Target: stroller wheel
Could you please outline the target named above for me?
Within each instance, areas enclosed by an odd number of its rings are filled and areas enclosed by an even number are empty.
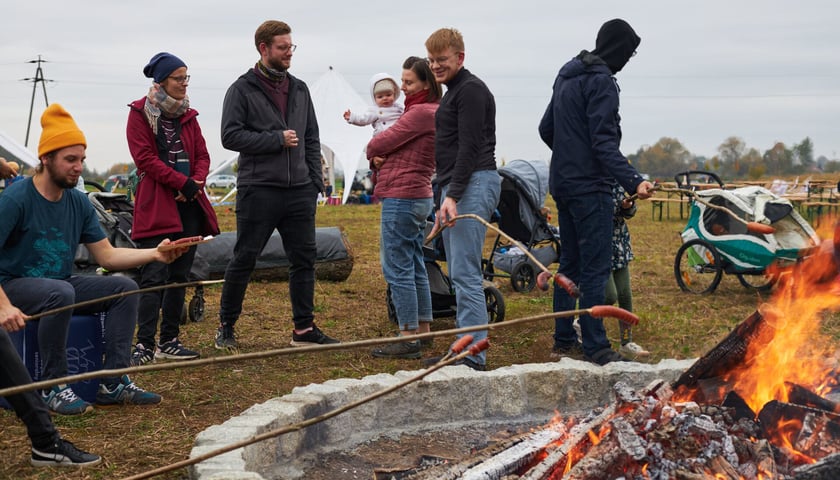
[[[524,261],[517,264],[513,269],[511,273],[511,284],[515,292],[530,292],[536,286],[536,278],[537,276],[534,267],[526,261]]]
[[[199,295],[195,295],[190,301],[188,311],[189,320],[193,322],[199,322],[204,319],[205,301],[203,296]]]
[[[674,271],[677,283],[682,291],[697,294],[705,294],[712,293],[718,286],[722,279],[723,271],[720,254],[713,245],[703,239],[693,239],[681,245],[675,258]]]
[[[778,276],[774,275],[770,275],[764,272],[757,274],[736,274],[739,281],[744,287],[759,292],[769,292],[778,280]]]
[[[492,323],[503,322],[505,315],[505,303],[501,292],[493,284],[485,283],[484,287],[485,299],[488,315],[489,322]]]

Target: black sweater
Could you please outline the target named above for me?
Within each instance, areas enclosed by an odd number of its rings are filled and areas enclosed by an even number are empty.
[[[435,120],[436,132],[435,136],[436,180],[439,187],[449,186],[447,196],[459,201],[468,184],[470,176],[476,171],[496,169],[495,154],[495,101],[493,95],[481,80],[463,67],[447,85],[447,90],[438,107]]]

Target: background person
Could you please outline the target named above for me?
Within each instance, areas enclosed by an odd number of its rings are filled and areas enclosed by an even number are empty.
[[[629,231],[626,221],[636,215],[637,207],[634,201],[628,201],[625,190],[617,183],[612,186],[612,191],[615,207],[613,221],[611,272],[605,290],[605,304],[610,305],[617,303],[619,307],[629,312],[633,312],[631,282],[630,278],[629,263],[634,259]],[[620,344],[619,353],[628,359],[647,358],[651,353],[633,341],[632,332],[632,325],[619,319]]]
[[[187,89],[189,82],[187,67],[181,59],[167,52],[162,52],[153,56],[143,70],[144,75],[154,81],[146,96],[130,104],[126,133],[129,149],[137,169],[135,205],[131,235],[139,248],[153,248],[165,238],[177,239],[185,237],[215,235],[219,233],[216,215],[204,190],[211,160],[197,119],[198,112],[190,107]],[[170,288],[165,290],[143,293],[139,303],[137,340],[132,354],[131,365],[143,365],[157,357],[175,360],[197,359],[199,353],[184,347],[179,338],[181,317],[187,288]],[[140,288],[187,282],[197,247],[192,245],[186,253],[170,264],[154,262],[142,266],[139,283]],[[160,343],[155,343],[155,337],[160,317]]]
[[[291,38],[291,28],[284,22],[269,20],[260,25],[255,34],[255,45],[260,55],[259,61],[230,86],[225,96],[222,115],[222,143],[224,148],[239,152],[239,168],[236,203],[237,235],[233,255],[226,269],[220,303],[220,325],[216,335],[215,348],[235,351],[238,347],[233,328],[241,312],[245,293],[258,256],[276,229],[279,233],[291,265],[289,271],[289,289],[294,327],[291,344],[295,346],[339,343],[318,329],[313,320],[316,252],[315,217],[318,193],[323,191],[319,130],[310,93],[305,83],[288,73],[295,47]]]
[[[101,463],[100,457],[77,448],[70,442],[61,438],[52,421],[48,408],[39,394],[35,390],[4,397],[14,410],[19,419],[24,423],[31,445],[31,454],[30,463],[35,466],[91,466]],[[24,328],[24,319],[11,309],[4,309],[1,305],[10,305],[7,299],[2,298],[3,294],[0,289],[0,389],[10,388],[31,383],[32,381],[7,332],[13,332]]]
[[[610,275],[611,244],[614,207],[611,186],[616,180],[629,192],[639,193],[639,198],[648,198],[654,185],[644,180],[620,152],[619,93],[614,76],[636,52],[640,39],[626,21],[617,19],[606,22],[599,31],[594,52],[583,51],[561,68],[555,80],[551,99],[539,125],[539,135],[552,151],[549,182],[550,192],[557,205],[561,249],[558,271],[577,284],[582,292],[579,308],[584,309],[604,303],[606,284]],[[612,349],[601,319],[581,314],[580,320],[584,356],[592,362],[601,365],[626,359]],[[571,318],[555,319],[554,352],[558,354],[571,353],[579,349]],[[555,285],[554,294],[554,311],[572,311],[577,300]]]
[[[75,252],[80,242],[85,245],[98,265],[110,271],[126,270],[152,261],[171,262],[184,252],[183,247],[160,253],[158,249],[114,248],[105,236],[94,208],[86,195],[74,188],[86,157],[86,139],[70,115],[60,104],[51,104],[41,116],[42,131],[38,149],[40,162],[34,175],[13,184],[0,195],[0,309],[6,318],[22,319],[25,312],[32,314],[137,289],[137,283],[124,276],[72,275]],[[61,378],[68,374],[66,347],[71,314],[104,313],[104,369],[128,368],[137,314],[138,296],[130,295],[42,317],[38,326],[38,345],[41,358],[43,379]],[[135,385],[127,375],[102,378],[95,400],[99,405],[132,404],[158,404],[162,398]],[[50,410],[62,414],[80,414],[92,410],[91,405],[80,398],[66,385],[58,385],[41,393]]]
[[[475,214],[488,221],[498,204],[502,182],[496,170],[495,151],[495,99],[483,81],[464,68],[465,51],[463,37],[457,29],[443,28],[434,32],[425,42],[431,69],[438,83],[448,86],[436,113],[435,151],[437,180],[440,192],[436,221],[448,226],[442,233],[447,261],[447,267],[455,292],[457,305],[456,326],[460,327],[488,324],[481,263],[486,227],[476,220],[452,221],[459,214]],[[486,362],[485,351],[478,355],[466,357],[463,363],[473,369],[484,370]],[[486,337],[486,331],[471,332],[476,342]]]
[[[426,223],[433,206],[431,181],[435,168],[434,146],[435,132],[435,114],[441,94],[441,88],[436,82],[426,61],[418,57],[410,57],[403,63],[402,90],[405,94],[405,113],[392,127],[374,137],[367,145],[367,155],[379,173],[374,193],[382,202],[380,230],[380,259],[384,277],[389,286],[401,336],[406,336],[429,332],[432,319],[432,304],[429,282],[423,255],[423,245]],[[408,341],[391,344],[372,350],[372,356],[382,358],[421,358],[420,341]]]

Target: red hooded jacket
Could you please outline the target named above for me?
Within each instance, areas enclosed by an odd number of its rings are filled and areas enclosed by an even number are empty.
[[[129,150],[137,169],[138,180],[131,237],[135,240],[160,235],[166,235],[183,231],[174,194],[186,184],[188,177],[171,168],[160,160],[154,134],[143,112],[145,97],[129,104],[130,109],[126,131]],[[196,182],[205,182],[209,172],[210,158],[197,118],[198,112],[190,108],[180,118],[181,126],[180,137],[184,150],[188,153],[190,161],[190,176]],[[215,212],[202,187],[195,199],[205,213],[205,223],[201,235],[218,235],[219,229]]]

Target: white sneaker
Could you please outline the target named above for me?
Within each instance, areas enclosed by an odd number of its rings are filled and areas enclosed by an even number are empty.
[[[624,356],[631,359],[642,358],[646,358],[650,356],[650,352],[646,350],[635,342],[629,342],[629,343],[622,345],[619,350],[619,353]]]

